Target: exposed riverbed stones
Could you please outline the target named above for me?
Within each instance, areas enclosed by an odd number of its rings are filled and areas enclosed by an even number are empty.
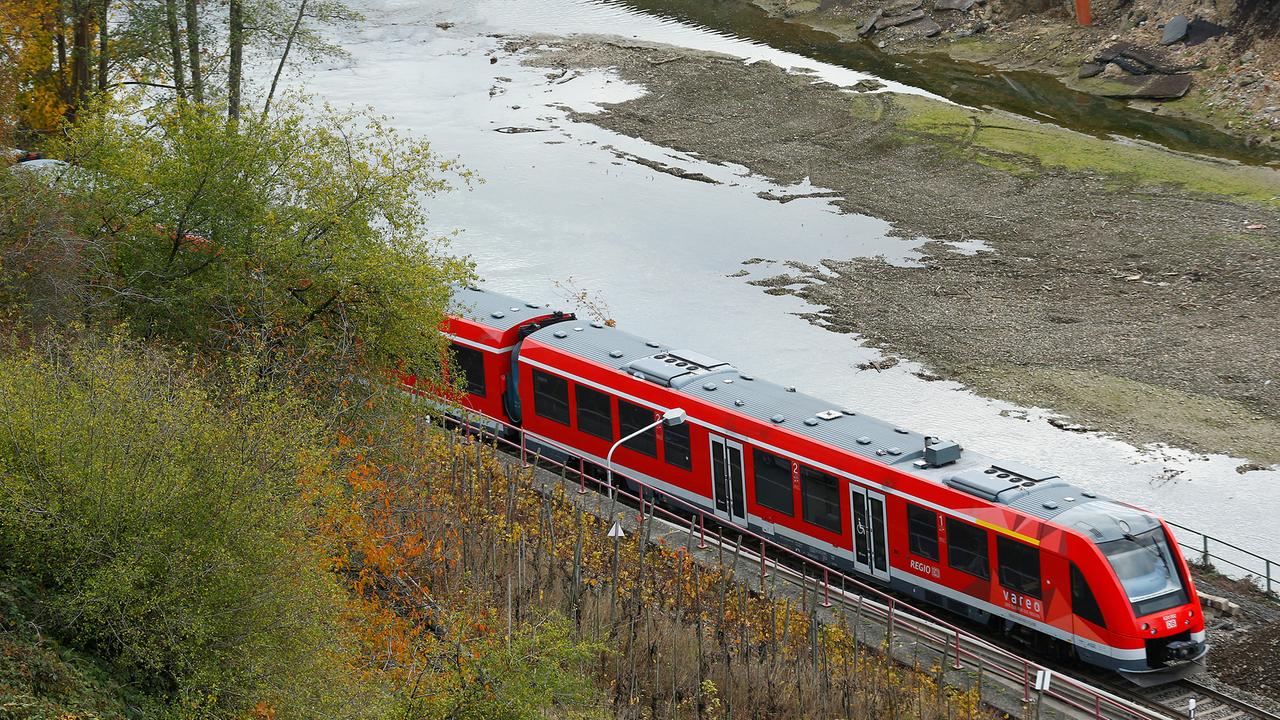
[[[1184,70],[1157,51],[1127,42],[1117,42],[1102,49],[1094,56],[1094,62],[1101,63],[1114,62],[1132,74],[1173,74]]]
[[[1189,23],[1188,19],[1182,15],[1178,15],[1173,18],[1165,25],[1160,42],[1161,45],[1170,45],[1184,39],[1186,36]]]
[[[1175,99],[1184,96],[1191,87],[1192,78],[1180,68],[1156,51],[1126,42],[1119,42],[1105,47],[1090,60],[1082,64],[1078,72],[1078,79],[1091,81],[1081,87],[1099,95],[1118,98],[1160,100]]]
[[[1108,97],[1123,99],[1169,100],[1183,97],[1190,88],[1192,81],[1190,75],[1148,75],[1113,78],[1114,87],[1103,87],[1098,89],[1098,94]]]
[[[606,147],[615,157],[647,167],[651,169],[684,179],[710,184],[717,185],[722,183],[704,174],[691,171],[637,155],[611,147]]]
[[[953,0],[924,0],[923,9],[941,30],[925,33],[889,28],[871,39],[875,46],[895,54],[942,52],[958,60],[971,61],[1008,70],[1029,70],[1053,76],[1074,90],[1095,95],[1131,100],[1134,107],[1171,117],[1199,119],[1242,139],[1246,146],[1262,148],[1273,158],[1275,152],[1266,147],[1280,142],[1280,117],[1267,117],[1258,111],[1280,98],[1280,76],[1237,79],[1237,58],[1242,65],[1250,52],[1258,54],[1258,68],[1280,68],[1280,38],[1249,37],[1254,49],[1242,54],[1242,38],[1228,36],[1229,29],[1216,21],[1226,20],[1225,12],[1188,0],[1136,0],[1095,6],[1094,24],[1085,28],[1072,21],[1067,2],[1002,0],[985,5],[980,0],[960,11]],[[1122,40],[1145,46],[1158,46],[1169,23],[1155,20],[1167,13],[1180,11],[1188,18],[1196,11],[1207,15],[1189,20],[1181,39],[1165,46],[1183,69],[1162,74],[1191,75],[1191,79],[1112,83],[1094,79],[1105,72],[1091,61],[1096,48]],[[793,11],[801,4],[791,0],[740,0],[810,27],[833,33],[849,43],[876,33],[875,22],[888,11],[884,0],[842,0],[804,12]],[[1107,75],[1121,76],[1110,63],[1103,63]]]
[[[1094,62],[1084,62],[1081,66],[1078,72],[1078,77],[1085,79],[1094,77],[1102,73],[1105,68],[1105,64]]]
[[[770,291],[794,293],[828,309],[812,319],[836,331],[855,332],[892,354],[919,361],[939,376],[960,380],[984,394],[1058,410],[1073,423],[1111,432],[1137,443],[1162,442],[1191,449],[1229,453],[1268,465],[1280,462],[1280,392],[1280,345],[1280,288],[1272,281],[1280,272],[1280,236],[1273,230],[1245,231],[1250,224],[1280,227],[1280,181],[1274,171],[1228,165],[1090,138],[1001,114],[891,94],[860,94],[813,84],[811,77],[708,53],[578,37],[532,55],[527,62],[553,67],[610,68],[649,91],[639,98],[573,118],[694,154],[705,160],[739,164],[783,186],[804,182],[839,193],[838,207],[888,220],[903,236],[931,238],[917,267],[892,266],[880,260],[825,261],[818,281],[771,284]],[[966,256],[946,243],[982,238],[992,251]],[[646,58],[677,53],[685,60],[654,67]],[[786,260],[786,238],[779,238],[778,260]],[[1152,284],[1124,280],[1137,274]]]
[[[1276,660],[1280,655],[1280,604],[1275,596],[1264,592],[1265,581],[1255,576],[1249,579],[1231,579],[1220,574],[1211,567],[1192,565],[1192,571],[1205,614],[1206,628],[1211,649],[1210,675],[1214,681],[1225,684],[1217,689],[1229,689],[1255,705],[1275,712],[1280,709],[1280,677],[1274,671]],[[1195,563],[1198,553],[1189,552],[1189,560]]]
[[[883,30],[924,19],[925,13],[918,9],[898,15],[882,15],[873,26],[877,30]]]
[[[924,8],[924,3],[919,0],[905,0],[900,2],[877,8],[873,13],[862,21],[858,29],[858,36],[865,37],[892,29],[897,30],[899,38],[915,37],[926,38],[939,35],[944,29]],[[933,11],[967,11],[975,5],[976,0],[934,0]]]

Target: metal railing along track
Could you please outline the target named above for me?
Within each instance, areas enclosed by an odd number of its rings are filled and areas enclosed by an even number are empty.
[[[1180,546],[1198,556],[1201,565],[1208,567],[1220,567],[1215,562],[1224,564],[1235,570],[1242,571],[1248,576],[1256,577],[1261,589],[1273,597],[1277,594],[1273,588],[1275,584],[1280,584],[1280,577],[1276,577],[1276,571],[1280,569],[1280,563],[1258,554],[1244,549],[1236,545],[1174,522],[1166,520],[1169,525],[1182,532],[1174,535],[1186,533],[1193,536],[1194,542],[1185,542],[1179,537],[1175,538]],[[1227,570],[1227,574],[1231,574],[1233,570]]]
[[[1004,685],[1021,691],[1024,704],[1037,700],[1033,683],[1038,671],[1049,669],[1045,665],[996,645],[981,636],[901,600],[893,594],[780,545],[744,527],[731,525],[732,538],[717,529],[723,520],[701,508],[614,469],[614,478],[625,478],[639,489],[638,494],[591,476],[587,467],[598,467],[597,462],[557,446],[554,451],[566,457],[564,461],[534,453],[523,429],[469,410],[465,421],[446,415],[444,424],[519,455],[521,466],[552,468],[563,478],[576,484],[579,495],[594,490],[613,498],[622,498],[641,508],[643,514],[679,528],[701,549],[713,543],[732,544],[737,554],[758,565],[762,583],[769,571],[807,586],[825,609],[838,604],[859,609],[860,617],[878,617],[888,629],[888,638],[900,632],[940,653],[949,670],[977,672],[981,677],[1003,679]],[[1136,702],[1097,684],[1055,671],[1050,690],[1042,695],[1073,716],[1098,720],[1168,720],[1185,716],[1173,709],[1155,710],[1156,703]]]

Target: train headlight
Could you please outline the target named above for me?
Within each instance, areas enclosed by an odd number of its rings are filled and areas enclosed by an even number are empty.
[[[1141,629],[1144,630],[1148,630],[1151,626],[1147,623],[1142,623],[1141,625]]]
[[[1195,616],[1195,612],[1194,608],[1188,610],[1188,617],[1193,617]]]

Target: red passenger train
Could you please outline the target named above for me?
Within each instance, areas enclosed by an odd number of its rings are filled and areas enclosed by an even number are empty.
[[[1201,669],[1208,649],[1199,601],[1186,564],[1168,527],[1155,515],[1072,484],[1052,472],[968,453],[955,443],[921,435],[755,377],[715,358],[665,345],[499,294],[470,287],[455,290],[455,311],[446,328],[465,387],[464,406],[523,428],[529,440],[603,463],[612,445],[674,407],[686,410],[687,424],[654,428],[619,447],[613,463],[630,476],[827,563],[1051,649],[1118,672],[1143,685],[1169,681]]]

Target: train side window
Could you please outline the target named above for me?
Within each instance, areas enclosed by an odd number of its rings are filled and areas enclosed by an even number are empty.
[[[910,552],[918,556],[936,561],[939,560],[937,522],[937,513],[911,504],[907,504],[907,514]]]
[[[778,511],[790,516],[794,514],[794,500],[792,490],[791,462],[785,459],[758,449],[753,449],[753,475],[755,487],[755,500],[758,505]]]
[[[653,423],[656,419],[654,411],[623,400],[618,400],[620,435],[625,437]],[[646,432],[640,434],[625,443],[623,447],[656,458],[657,454],[657,441],[656,428],[652,428]]]
[[[677,425],[664,426],[662,431],[664,450],[664,459],[667,464],[686,470],[692,470],[692,457],[690,447],[690,433],[688,422]]]
[[[463,387],[466,393],[483,398],[486,394],[486,383],[484,367],[484,352],[455,343],[451,347],[456,367],[462,371]]]
[[[1004,587],[1030,597],[1041,598],[1041,574],[1039,549],[1013,540],[1000,535],[997,539],[997,548],[999,567],[999,581]]]
[[[1101,609],[1086,579],[1073,561],[1070,565],[1071,577],[1071,592],[1073,613],[1078,616],[1101,627],[1105,627]]]
[[[952,568],[983,579],[990,579],[989,546],[988,531],[948,516],[947,526],[948,565]]]
[[[611,396],[581,385],[575,385],[575,393],[577,412],[577,423],[579,431],[610,441],[614,441]]]
[[[542,417],[568,426],[570,422],[570,408],[568,396],[568,382],[563,378],[534,369],[533,374],[534,408],[535,413]]]
[[[838,481],[834,477],[801,465],[800,472],[803,514],[805,521],[835,533],[840,533],[842,528]]]

